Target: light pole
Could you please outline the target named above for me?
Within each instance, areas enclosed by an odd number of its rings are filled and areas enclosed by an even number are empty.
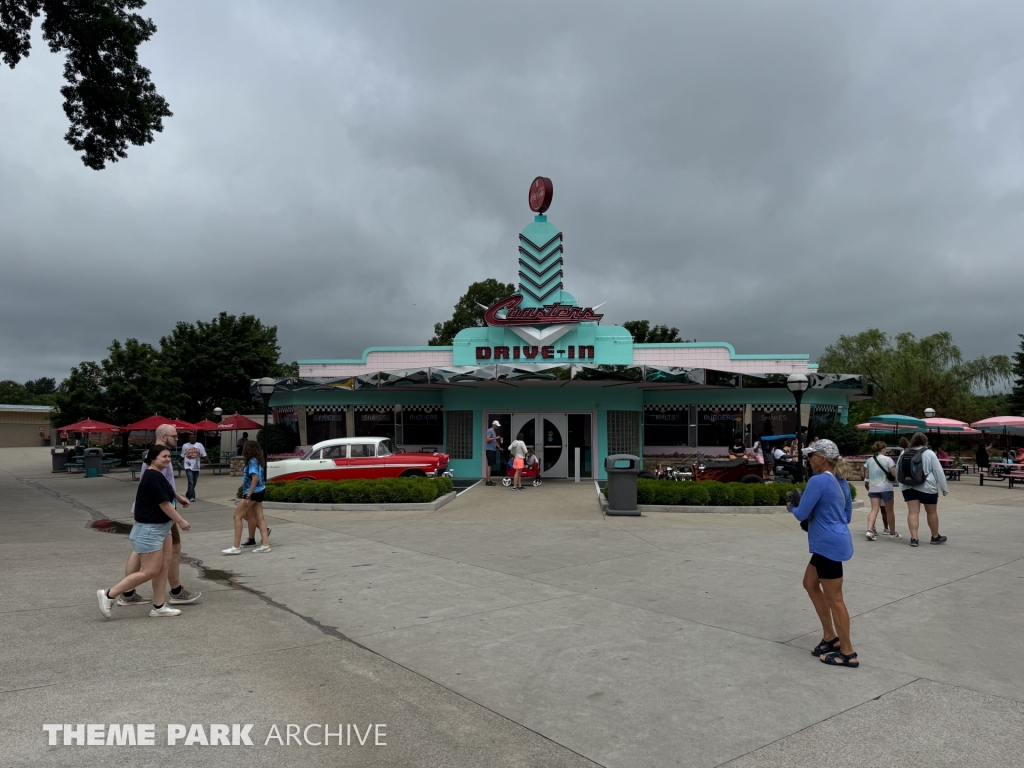
[[[801,404],[802,398],[809,386],[809,379],[805,374],[795,373],[789,376],[786,383],[787,389],[793,394],[796,403],[797,419],[797,482],[803,481],[803,472],[802,441],[801,428],[802,424],[801,411]]]
[[[215,421],[219,423],[223,412],[223,409],[219,407],[214,407],[213,412]]]
[[[269,455],[266,429],[268,425],[269,402],[274,391],[276,384],[275,380],[270,377],[263,377],[257,381],[257,389],[263,401],[264,407],[264,420],[263,429],[261,433],[263,445],[263,450],[265,459]]]

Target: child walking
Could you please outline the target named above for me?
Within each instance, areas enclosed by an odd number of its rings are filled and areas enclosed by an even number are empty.
[[[271,552],[269,536],[264,517],[262,504],[265,493],[265,462],[263,453],[258,443],[254,441],[247,441],[243,449],[243,458],[245,465],[243,483],[243,497],[234,511],[234,545],[221,551],[226,555],[237,555],[242,553],[241,540],[244,520],[252,514],[262,537],[262,545],[251,551],[258,553]]]

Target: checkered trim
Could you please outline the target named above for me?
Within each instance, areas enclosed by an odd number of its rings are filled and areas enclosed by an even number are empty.
[[[307,413],[314,413],[337,412],[344,411],[347,406],[343,405],[315,405],[306,407]]]
[[[689,404],[649,404],[644,406],[644,410],[654,412],[677,411],[688,411],[690,406]]]
[[[785,412],[796,412],[796,404],[752,404],[752,409],[762,412],[776,412],[780,411]]]

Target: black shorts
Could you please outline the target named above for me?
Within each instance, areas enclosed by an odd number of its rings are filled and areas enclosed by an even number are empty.
[[[816,569],[819,580],[828,580],[843,578],[843,562],[835,561],[817,553],[813,553],[809,563]]]
[[[902,490],[902,494],[905,502],[914,501],[918,501],[923,504],[932,505],[937,505],[938,501],[938,492],[931,494],[926,493],[910,488]]]
[[[487,450],[486,453],[487,466],[494,467],[497,462],[497,455],[496,451]]]
[[[263,503],[265,494],[265,488],[264,490],[257,492],[252,493],[251,500],[253,502],[258,502]]]

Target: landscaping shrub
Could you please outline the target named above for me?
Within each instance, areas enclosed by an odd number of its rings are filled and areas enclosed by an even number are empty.
[[[657,487],[660,481],[647,479],[639,479],[637,492],[638,504],[655,504],[654,500]],[[603,493],[607,500],[607,485],[604,486]]]
[[[699,506],[706,506],[710,504],[710,494],[705,486],[708,484],[701,482],[685,482],[683,483],[677,483],[681,489],[680,499],[679,503],[684,505]]]
[[[753,485],[744,483],[727,483],[731,504],[734,506],[753,506],[754,502]]]
[[[778,506],[778,496],[772,485],[764,484],[751,484],[753,496],[753,506]]]
[[[727,485],[716,481],[710,481],[701,483],[701,484],[707,487],[709,498],[709,505],[714,506],[727,506],[731,505],[731,495]]]
[[[453,491],[453,482],[448,478],[386,478],[375,480],[312,481],[292,481],[268,482],[266,490],[265,501],[291,503],[348,504],[391,503],[429,503]],[[235,496],[240,498],[242,494],[240,486]]]

